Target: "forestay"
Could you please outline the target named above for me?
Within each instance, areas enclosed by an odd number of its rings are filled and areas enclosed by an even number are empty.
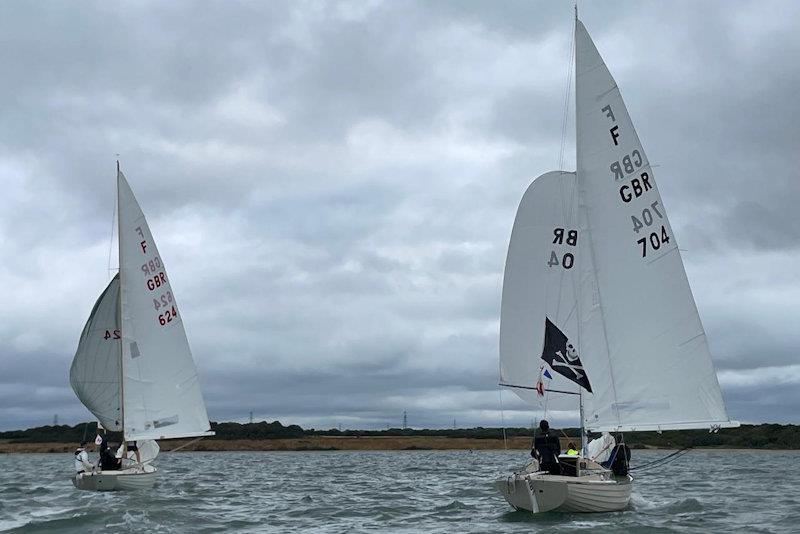
[[[210,435],[208,419],[197,374],[182,322],[181,315],[162,260],[143,214],[123,174],[118,172],[119,231],[121,287],[124,429],[125,438],[129,440],[161,439]]]
[[[81,334],[77,350],[70,368],[70,383],[78,398],[92,413],[106,429],[116,431],[122,430],[120,386],[120,335],[118,311],[119,307],[119,276],[117,275],[110,282],[96,302]]]
[[[590,261],[579,262],[582,277],[581,306],[581,343],[594,390],[585,400],[585,426],[591,430],[638,430],[682,428],[705,428],[730,425],[708,349],[706,338],[688,282],[676,241],[647,158],[616,85],[582,23],[576,21],[576,84],[577,170],[582,216],[581,238],[589,244]],[[599,362],[607,357],[607,366]]]

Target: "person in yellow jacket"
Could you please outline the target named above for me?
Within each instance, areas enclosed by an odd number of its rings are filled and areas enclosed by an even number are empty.
[[[568,445],[567,449],[566,454],[571,456],[575,456],[579,455],[579,451],[577,450],[575,445],[573,442],[569,442]]]

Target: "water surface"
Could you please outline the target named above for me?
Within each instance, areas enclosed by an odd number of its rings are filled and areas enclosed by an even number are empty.
[[[800,451],[694,451],[667,466],[637,475],[630,510],[607,514],[544,514],[537,516],[512,510],[492,487],[492,480],[526,461],[525,451],[460,451],[334,452],[251,452],[162,454],[157,461],[161,476],[153,491],[132,493],[97,493],[76,491],[69,481],[73,459],[71,454],[0,455],[0,530],[15,532],[218,532],[222,530],[249,532],[322,532],[326,533],[391,532],[415,533],[494,532],[725,532],[745,528],[750,532],[800,532],[800,498],[796,489],[800,474]],[[668,454],[664,451],[634,451],[633,462],[641,464]]]

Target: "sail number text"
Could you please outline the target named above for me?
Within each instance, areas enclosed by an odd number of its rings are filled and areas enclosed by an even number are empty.
[[[174,305],[169,309],[164,312],[164,313],[159,315],[158,318],[159,324],[163,326],[172,321],[177,319],[177,310]]]
[[[120,330],[118,329],[114,329],[116,330],[105,330],[103,335],[103,339],[106,340],[117,340],[121,339]]]
[[[553,232],[554,234],[553,245],[567,245],[573,247],[577,246],[578,231],[573,229],[555,228]],[[572,269],[575,260],[573,252],[565,252],[559,257],[555,250],[551,250],[550,256],[547,263],[549,267],[560,266],[566,269]]]
[[[628,205],[633,201],[642,197],[648,192],[655,189],[648,172],[639,170],[646,165],[640,148],[635,148],[608,166],[614,181],[622,180],[638,171],[639,176],[630,178],[629,182],[619,186],[619,197],[624,204]],[[633,231],[636,235],[636,243],[641,246],[641,257],[646,258],[649,252],[660,250],[661,246],[670,242],[664,214],[657,201],[651,203],[640,212],[630,215]],[[605,105],[601,110],[611,122],[609,133],[611,143],[615,146],[619,146],[619,141],[622,136],[613,111],[610,105]]]
[[[178,319],[178,313],[176,303],[168,283],[163,263],[159,256],[155,255],[150,258],[146,258],[140,269],[144,278],[144,285],[151,294],[156,293],[151,297],[156,316],[155,318],[159,325],[164,326]],[[150,247],[148,241],[151,236],[145,234],[141,226],[134,228],[140,239],[140,248],[143,255],[148,256],[148,250],[158,253],[154,247]]]

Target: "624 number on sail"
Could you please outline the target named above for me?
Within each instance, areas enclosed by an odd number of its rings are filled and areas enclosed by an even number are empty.
[[[158,318],[159,324],[163,326],[177,319],[177,310],[174,305],[169,309],[164,312],[164,313],[159,315]]]

